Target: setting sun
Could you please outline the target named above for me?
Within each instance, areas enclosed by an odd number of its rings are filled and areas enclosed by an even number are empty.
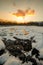
[[[15,12],[13,13],[12,14],[14,19],[14,15],[16,17],[15,20],[16,21],[18,22],[16,23],[27,23],[30,19],[31,16],[35,15],[35,10],[30,9],[28,10],[24,10],[26,11],[21,10],[17,10],[16,14]]]
[[[17,17],[17,20],[15,20],[19,23],[24,23],[24,20],[22,16]]]

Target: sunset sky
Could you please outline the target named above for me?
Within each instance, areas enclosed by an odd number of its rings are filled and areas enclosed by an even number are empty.
[[[13,21],[43,21],[43,0],[0,0],[0,19],[8,20]],[[27,17],[27,14],[24,18],[22,17],[17,17],[14,15],[11,14],[16,13],[17,13],[19,9],[20,10],[24,12],[27,10],[30,10],[28,9],[33,10],[35,11],[34,15],[28,15]]]

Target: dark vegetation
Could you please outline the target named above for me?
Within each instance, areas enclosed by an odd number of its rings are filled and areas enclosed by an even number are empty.
[[[35,58],[33,58],[34,54],[35,56],[39,61],[42,60],[43,60],[43,58],[38,57],[40,56],[40,53],[38,49],[32,47],[32,42],[36,43],[36,40],[34,40],[34,36],[29,39],[21,39],[14,36],[13,38],[16,39],[14,41],[9,39],[8,40],[5,38],[2,39],[2,40],[4,43],[6,47],[6,50],[8,50],[10,54],[11,55],[12,55],[19,58],[22,62],[22,64],[26,62],[27,64],[29,61],[32,62],[32,65],[37,65],[37,62]],[[31,52],[31,55],[26,56],[24,52],[29,52],[30,50]],[[4,50],[1,50],[0,53],[0,55],[4,53]],[[32,50],[33,51],[31,51],[31,50]]]
[[[0,52],[0,57],[4,52],[5,54],[5,49],[1,49]]]
[[[31,21],[27,23],[22,23],[24,24],[20,23],[18,24],[15,20],[13,24],[11,21],[6,21],[8,22],[4,21],[6,22],[2,21],[0,21],[0,26],[8,26],[12,25],[10,26],[15,25],[22,25],[20,26],[25,25],[29,26],[27,25],[32,26],[43,26],[43,21],[38,21],[40,22],[37,21],[33,21],[35,22]]]

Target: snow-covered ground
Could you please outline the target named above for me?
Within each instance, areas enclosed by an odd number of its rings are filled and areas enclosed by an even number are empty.
[[[5,46],[4,45],[3,42],[1,41],[1,39],[6,37],[8,40],[9,38],[13,40],[15,40],[13,39],[13,36],[19,37],[17,37],[22,39],[29,39],[31,36],[36,36],[34,38],[38,42],[32,44],[33,47],[37,48],[40,52],[40,56],[43,57],[43,27],[37,27],[37,26],[9,26],[9,27],[0,27],[0,50],[2,47],[5,48]],[[5,62],[6,61],[6,63],[4,65],[20,65],[20,61],[18,59],[16,59],[14,57],[11,56],[9,56],[9,52],[8,51],[4,54],[2,56],[0,56],[0,63],[2,61],[2,62]],[[27,64],[24,64],[24,65],[27,65]],[[42,62],[43,63],[41,60],[40,62]],[[5,60],[3,61],[3,59]],[[30,65],[29,63],[28,65]],[[10,60],[10,59],[12,59]],[[14,62],[14,61],[16,61]],[[2,44],[2,45],[1,44]],[[15,59],[15,60],[14,60]],[[17,60],[17,61],[16,60]],[[39,65],[39,64],[38,64]],[[41,65],[41,64],[40,65]],[[43,65],[43,64],[42,65]]]

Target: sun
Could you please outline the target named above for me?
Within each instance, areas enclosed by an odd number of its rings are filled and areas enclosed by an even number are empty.
[[[18,19],[16,20],[18,24],[19,23],[24,23],[24,17],[20,16],[16,18]]]

